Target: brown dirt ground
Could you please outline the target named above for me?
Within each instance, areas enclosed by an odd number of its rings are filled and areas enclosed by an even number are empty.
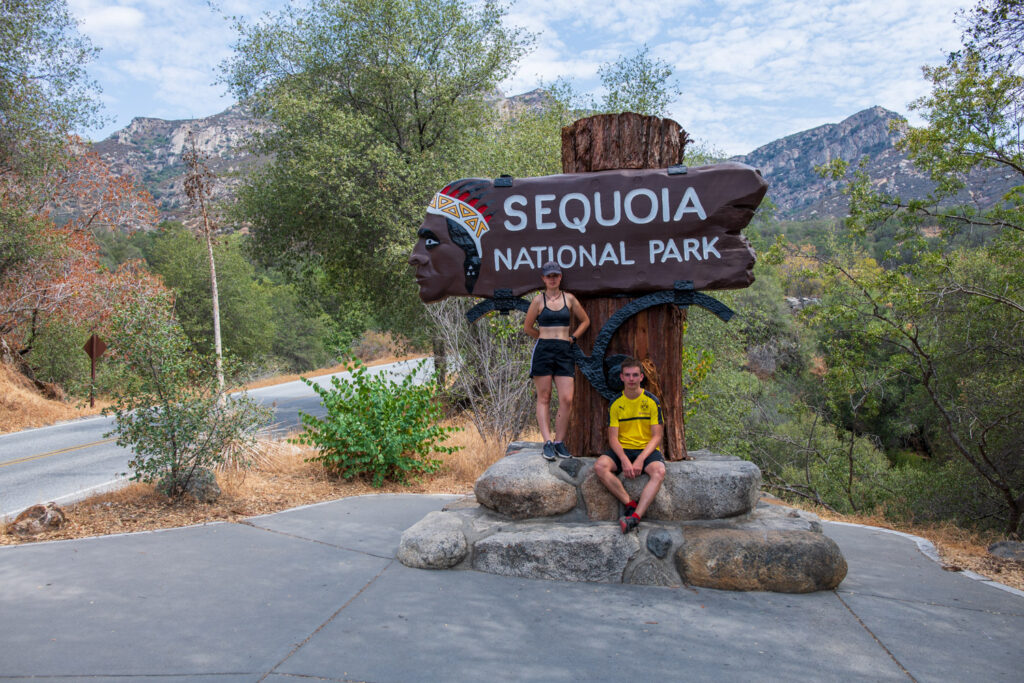
[[[97,495],[64,508],[68,521],[64,528],[29,539],[18,538],[5,527],[0,534],[0,545],[67,539],[185,526],[218,521],[238,521],[247,517],[279,511],[302,505],[373,493],[437,493],[470,494],[475,481],[489,465],[504,456],[504,446],[483,441],[468,421],[456,419],[450,423],[464,428],[450,437],[449,444],[463,446],[456,454],[439,456],[443,463],[441,471],[409,486],[390,484],[375,489],[365,480],[346,481],[328,476],[319,464],[305,461],[316,453],[308,447],[281,442],[262,442],[252,469],[227,468],[216,475],[224,493],[216,503],[200,504],[190,499],[176,503],[169,502],[149,485],[135,483],[116,491]],[[824,519],[857,523],[897,530],[926,538],[936,546],[946,569],[950,571],[969,570],[1024,591],[1024,563],[999,560],[987,554],[986,547],[999,538],[994,535],[979,534],[948,525],[922,525],[894,526],[880,515],[840,516],[821,509],[809,509]],[[525,434],[520,438],[538,440],[539,434]],[[786,505],[777,499],[770,502]]]

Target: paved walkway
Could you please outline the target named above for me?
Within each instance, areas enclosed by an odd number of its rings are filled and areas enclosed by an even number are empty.
[[[303,678],[350,681],[827,680],[1021,681],[1024,668],[1024,594],[948,571],[922,553],[912,538],[868,528],[825,524],[849,561],[849,574],[837,591],[800,595],[549,582],[508,578],[467,571],[428,571],[405,568],[394,559],[401,532],[450,496],[382,495],[339,500],[234,523],[225,523],[156,532],[0,548],[0,679],[117,681],[158,679],[162,682],[292,681]]]

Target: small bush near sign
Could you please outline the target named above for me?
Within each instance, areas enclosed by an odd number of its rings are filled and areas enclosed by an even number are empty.
[[[428,457],[434,453],[453,453],[458,448],[441,446],[446,436],[458,428],[438,426],[443,416],[436,394],[436,381],[414,384],[423,364],[398,384],[380,374],[371,375],[365,366],[357,362],[348,379],[331,378],[331,388],[326,388],[309,379],[302,378],[321,398],[328,415],[322,419],[300,412],[306,432],[292,442],[316,447],[320,455],[309,460],[322,463],[327,470],[348,479],[359,476],[370,476],[372,485],[379,488],[386,481],[406,483],[417,475],[436,471],[442,462]]]

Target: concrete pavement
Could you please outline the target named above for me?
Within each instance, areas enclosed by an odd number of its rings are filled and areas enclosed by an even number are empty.
[[[912,538],[875,529],[825,523],[826,532],[838,542],[849,564],[849,574],[837,591],[800,595],[551,582],[509,578],[468,571],[409,570],[394,560],[401,532],[451,496],[382,495],[343,499],[248,520],[145,533],[0,548],[0,679],[119,681],[290,681],[303,678],[350,681],[784,680],[1020,680],[1024,664],[1024,594],[947,571],[920,551]]]

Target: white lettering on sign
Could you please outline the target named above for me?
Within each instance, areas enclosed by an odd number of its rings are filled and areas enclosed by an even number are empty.
[[[695,213],[702,220],[706,220],[707,216],[700,202],[698,195],[693,187],[688,187],[685,192],[682,200],[673,217],[673,221],[679,221],[687,213]]]
[[[544,221],[544,216],[551,213],[551,209],[544,206],[545,202],[556,200],[556,195],[550,194],[543,194],[535,196],[535,208],[536,226],[538,230],[553,229],[557,227],[556,223],[548,221]]]
[[[508,271],[516,271],[522,269],[540,269],[543,263],[555,259],[563,269],[577,267],[615,265],[635,265],[636,261],[629,257],[625,240],[616,243],[608,242],[601,244],[593,243],[586,245],[552,247],[520,247],[515,251],[511,248],[493,250],[495,272]]]
[[[619,225],[624,215],[627,223],[642,225],[653,222],[660,215],[663,222],[678,222],[688,214],[694,214],[701,220],[707,220],[707,214],[694,187],[687,187],[673,212],[669,188],[662,188],[660,194],[648,188],[639,188],[629,191],[623,199],[621,192],[617,190],[612,193],[610,207],[606,198],[602,204],[601,192],[594,192],[591,198],[583,193],[573,192],[560,197],[554,194],[538,194],[533,199],[533,211],[534,225],[537,230],[550,230],[561,227],[585,233],[593,216],[599,226],[612,227]],[[529,222],[529,200],[523,195],[509,195],[504,202],[504,210],[507,217],[503,222],[505,229],[513,232],[525,229]],[[551,220],[556,212],[560,223]]]
[[[713,257],[720,259],[721,255],[714,246],[720,237],[715,237],[709,241],[707,237],[703,237],[699,240],[691,238],[682,239],[683,249],[681,254],[675,240],[671,238],[665,241],[659,240],[650,240],[648,244],[649,252],[649,263],[665,263],[670,260],[681,262],[693,260],[705,261]]]
[[[658,202],[657,197],[653,191],[645,188],[641,188],[630,191],[625,198],[625,213],[632,223],[637,224],[645,224],[653,221],[658,211]],[[637,216],[634,210],[634,201],[639,195],[647,198],[650,204],[649,213],[645,216]]]
[[[602,212],[601,197],[600,192],[595,192],[594,197],[595,217],[599,225],[610,227],[618,224],[621,216],[621,192],[617,190],[613,192],[613,213],[611,219],[605,219]]]
[[[588,247],[581,246],[579,251],[580,257],[580,266],[582,267],[588,264],[592,266],[597,266],[597,244],[591,244],[588,251]]]
[[[576,263],[576,252],[571,246],[563,246],[558,249],[557,256],[557,262],[561,268],[572,268]]]
[[[516,217],[520,219],[517,224],[513,224],[508,220],[503,221],[505,228],[510,231],[518,231],[524,229],[527,224],[527,217],[526,213],[513,207],[516,205],[521,205],[525,206],[528,200],[522,195],[511,195],[505,200],[504,207],[505,214],[511,217]]]
[[[562,198],[559,204],[559,217],[564,225],[569,228],[577,230],[582,233],[586,233],[586,226],[590,219],[591,209],[589,202],[586,196],[580,193],[570,193]],[[581,218],[571,219],[567,216],[566,209],[566,205],[570,200],[574,200],[582,204],[583,214]]]

